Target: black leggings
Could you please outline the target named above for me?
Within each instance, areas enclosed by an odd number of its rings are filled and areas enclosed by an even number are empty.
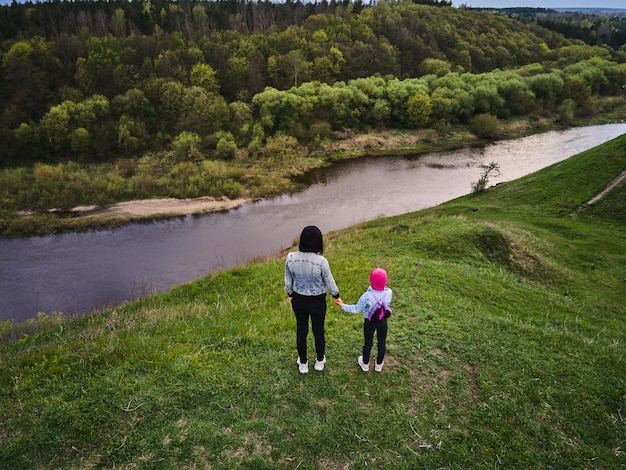
[[[388,320],[386,319],[376,322],[371,322],[368,320],[364,320],[363,330],[364,334],[364,343],[362,353],[363,357],[363,361],[365,364],[369,363],[371,350],[373,346],[373,341],[374,333],[376,330],[377,338],[377,346],[378,350],[377,359],[377,364],[382,364],[386,351],[386,340],[388,329]]]
[[[292,300],[292,306],[296,319],[297,330],[296,333],[296,344],[301,363],[305,363],[308,361],[307,354],[307,339],[309,328],[309,316],[315,341],[316,359],[322,361],[325,354],[325,332],[324,327],[326,311],[326,294],[318,296],[303,296],[294,293]]]

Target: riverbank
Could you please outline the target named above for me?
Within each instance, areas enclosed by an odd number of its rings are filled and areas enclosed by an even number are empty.
[[[57,192],[60,200],[66,199],[68,194],[79,192],[83,195],[79,204],[53,207],[37,210],[22,208],[10,209],[0,207],[0,234],[5,237],[17,237],[122,226],[131,222],[226,210],[250,201],[270,197],[302,189],[292,178],[338,160],[377,155],[435,152],[481,144],[464,126],[455,126],[438,132],[432,129],[409,131],[382,131],[358,134],[347,129],[314,149],[299,149],[291,161],[267,159],[249,161],[245,158],[227,162],[208,162],[208,169],[194,170],[191,163],[173,167],[168,155],[155,155],[133,162],[127,161],[119,162],[113,167],[95,165],[80,167],[80,173],[63,176],[63,168],[45,168],[54,184],[51,189],[38,189],[35,183],[15,187],[14,193],[42,192],[39,197],[35,194],[25,199],[38,200],[45,195]],[[198,197],[173,197],[172,190],[165,190],[168,194],[126,201],[115,200],[110,204],[93,204],[93,199],[110,199],[116,196],[104,194],[111,188],[127,184],[157,186],[156,182],[163,177],[169,178],[172,173],[187,179],[176,192],[191,193],[200,180],[215,179],[215,183],[209,183],[206,190],[224,191],[225,183],[234,196],[215,196],[208,192]],[[513,138],[546,130],[555,126],[548,121],[517,120],[503,123],[502,138]],[[57,188],[58,181],[64,179],[81,181],[72,188]],[[134,174],[132,183],[123,173]],[[13,179],[23,178],[21,169]],[[172,168],[164,175],[163,168]]]
[[[384,131],[361,134],[345,131],[336,136],[335,140],[326,142],[315,149],[298,149],[292,161],[268,159],[253,161],[242,158],[229,162],[209,162],[208,174],[196,173],[196,179],[212,179],[216,182],[208,185],[208,192],[213,185],[219,191],[223,191],[224,184],[229,185],[234,196],[171,197],[171,193],[166,196],[160,196],[115,202],[103,205],[90,204],[87,196],[79,205],[66,207],[57,206],[42,210],[22,209],[13,211],[0,208],[0,234],[5,237],[17,237],[117,227],[133,222],[205,213],[232,209],[253,201],[303,189],[293,178],[336,161],[375,155],[418,153],[447,150],[477,144],[478,140],[461,126],[443,133],[437,133],[431,130],[409,131]],[[82,184],[73,189],[98,198],[109,198],[96,190],[98,182],[106,178],[101,175],[107,172],[118,173],[119,167],[130,166],[135,173],[139,163],[121,162],[113,168],[100,167],[96,165],[80,169],[85,174],[67,176],[68,181],[83,178]],[[146,175],[140,179],[138,184],[142,184],[145,178],[154,182],[163,177],[163,168],[172,168],[169,172],[180,174],[194,172],[192,163],[172,166],[168,155],[156,155],[143,159],[154,162],[148,170],[141,168]],[[175,191],[179,193],[193,192],[193,188],[183,185]],[[99,185],[107,188],[120,183],[121,177],[117,176],[113,184],[105,182]],[[38,191],[33,185],[19,190],[19,192]],[[53,189],[48,192],[56,191],[64,195],[73,190]],[[47,169],[57,180],[62,178],[53,169]],[[188,182],[188,186],[196,187],[197,183]],[[511,129],[519,128],[519,124],[511,125]],[[227,183],[218,183],[219,178]],[[38,199],[35,195],[30,199]]]
[[[206,162],[208,167],[201,171],[188,164],[171,166],[168,155],[145,157],[139,162],[118,162],[115,168],[95,165],[90,169],[81,169],[79,174],[65,176],[70,180],[83,180],[72,189],[57,188],[46,190],[25,187],[15,192],[40,191],[45,195],[57,190],[65,199],[73,190],[100,199],[109,199],[116,196],[104,194],[105,189],[125,184],[120,171],[142,172],[134,184],[146,184],[155,189],[160,178],[168,180],[175,174],[183,178],[176,190],[164,190],[168,194],[132,200],[118,201],[103,205],[91,204],[88,196],[83,196],[79,205],[65,207],[57,206],[43,210],[33,210],[0,208],[0,234],[5,237],[17,237],[122,226],[131,222],[173,217],[233,209],[245,203],[303,189],[295,182],[294,177],[339,160],[381,155],[417,154],[441,151],[486,144],[469,132],[466,126],[456,125],[442,130],[426,129],[411,131],[382,131],[359,134],[346,130],[336,134],[334,139],[324,142],[314,149],[299,149],[292,161],[266,159],[253,162],[242,159],[229,162]],[[511,139],[550,130],[568,128],[547,119],[520,119],[512,121],[502,121],[500,140]],[[198,180],[213,180],[207,187],[223,193],[225,189],[231,196],[213,196],[209,193],[198,197],[173,197],[172,193],[197,193]],[[599,115],[592,119],[575,123],[588,125],[619,120],[626,117],[626,105],[609,114]],[[52,180],[60,180],[63,169],[45,168]],[[166,175],[151,172],[162,170],[170,167]],[[101,176],[108,172],[115,174],[114,180],[107,182],[112,176]],[[168,187],[173,183],[167,182],[164,186]]]
[[[162,294],[63,323],[42,317],[41,330],[0,346],[0,415],[2,442],[0,459],[9,469],[102,467],[335,469],[344,468],[569,468],[618,468],[624,463],[623,374],[624,303],[626,186],[618,184],[594,205],[586,203],[610,185],[626,165],[625,136],[533,174],[423,211],[376,220],[325,235],[325,252],[345,302],[355,302],[366,285],[373,264],[386,268],[394,294],[384,371],[363,373],[356,363],[362,343],[362,319],[340,312],[330,301],[326,322],[327,346],[325,371],[300,375],[296,365],[294,318],[282,290],[283,256],[210,275]]]
[[[90,218],[112,217],[116,216],[127,217],[131,220],[198,214],[232,209],[254,200],[250,198],[229,199],[225,197],[218,199],[211,197],[199,197],[195,198],[178,199],[174,198],[154,199],[121,202],[104,208],[96,206],[80,206],[72,209],[79,217]]]
[[[313,223],[320,226],[325,233],[376,218],[393,216],[435,206],[469,193],[482,172],[480,165],[495,161],[500,167],[500,174],[490,176],[489,186],[519,178],[606,142],[626,132],[626,123],[583,127],[547,132],[508,141],[495,142],[485,147],[467,148],[418,156],[380,156],[339,161],[296,180],[305,190],[243,205],[240,209],[224,211],[207,216],[185,216],[135,223],[113,230],[108,229],[17,239],[0,239],[0,290],[7,293],[0,298],[0,318],[24,321],[42,312],[61,312],[72,317],[168,290],[177,285],[278,253],[292,243],[300,227]],[[374,177],[377,185],[370,184]]]

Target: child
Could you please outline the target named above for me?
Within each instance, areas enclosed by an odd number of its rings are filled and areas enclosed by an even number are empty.
[[[369,318],[371,311],[376,304],[377,300],[381,300],[388,307],[392,298],[392,290],[386,287],[387,277],[387,273],[382,268],[375,268],[370,275],[370,286],[361,296],[356,304],[352,305],[345,304],[340,298],[334,300],[335,304],[341,307],[343,311],[356,314],[363,311],[364,321],[363,329],[364,335],[364,343],[362,351],[362,356],[358,356],[358,363],[363,371],[368,371],[369,367],[370,355],[373,344],[374,333],[376,330],[378,353],[375,362],[375,370],[381,373],[384,363],[384,357],[386,350],[386,340],[388,328],[388,322],[387,317],[379,321],[370,321]]]

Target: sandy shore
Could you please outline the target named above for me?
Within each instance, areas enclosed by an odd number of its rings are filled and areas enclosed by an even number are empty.
[[[148,199],[120,202],[107,207],[102,207],[93,205],[75,207],[69,211],[81,218],[89,218],[113,216],[121,216],[133,219],[141,219],[198,214],[232,209],[253,201],[253,198],[244,198],[230,199],[226,197],[218,198],[204,196],[206,197],[178,199],[174,198]],[[626,171],[624,171],[600,193],[586,203],[593,204],[602,198],[607,192],[626,178]],[[19,215],[30,215],[30,212],[23,212]],[[58,209],[53,209],[49,211],[57,213]]]
[[[114,204],[104,208],[96,206],[78,206],[71,210],[81,217],[123,216],[135,219],[154,217],[176,216],[226,210],[238,207],[245,203],[253,201],[252,199],[244,198],[232,199],[226,198],[201,197],[197,198],[178,199],[174,198],[150,199],[128,201]]]

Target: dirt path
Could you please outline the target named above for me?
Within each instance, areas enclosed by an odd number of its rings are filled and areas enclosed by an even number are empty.
[[[612,189],[626,178],[626,169],[621,174],[612,181],[603,191],[598,194],[593,198],[587,202],[588,206],[600,200]]]
[[[103,208],[96,206],[81,206],[73,208],[71,212],[76,212],[82,218],[96,217],[120,215],[135,219],[142,218],[196,214],[232,209],[251,201],[251,199],[241,198],[236,199],[204,197],[199,198],[177,199],[173,198],[155,199],[149,199],[129,201],[119,203]]]

